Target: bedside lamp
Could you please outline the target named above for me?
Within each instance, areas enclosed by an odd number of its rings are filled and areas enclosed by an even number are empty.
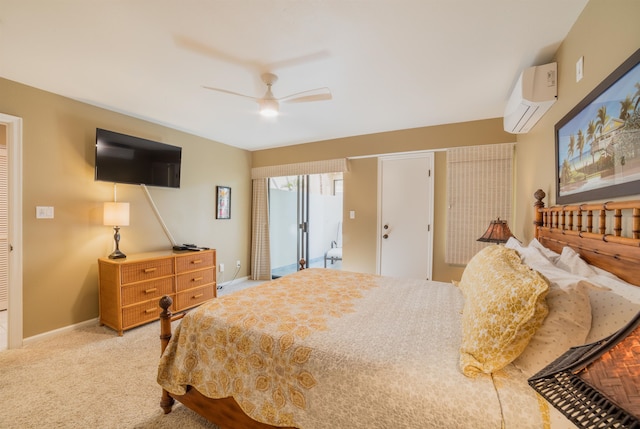
[[[109,226],[113,226],[114,230],[115,249],[109,256],[110,259],[126,258],[126,255],[119,250],[119,245],[120,235],[119,230],[121,226],[129,226],[129,202],[104,202],[104,217],[103,224]]]
[[[502,220],[501,221],[499,217],[495,220],[491,221],[489,226],[486,231],[477,241],[483,242],[502,243],[507,242],[509,238],[513,236],[508,226],[506,221]]]
[[[579,428],[633,428],[640,427],[640,354],[640,312],[623,328],[608,337],[594,343],[573,347],[528,380],[530,386]]]

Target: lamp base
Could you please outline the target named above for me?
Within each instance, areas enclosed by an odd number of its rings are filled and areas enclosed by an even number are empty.
[[[109,259],[117,259],[126,258],[126,255],[119,250],[119,246],[120,236],[119,231],[120,227],[118,226],[114,226],[114,234],[115,250],[109,255]]]
[[[126,258],[126,255],[119,250],[117,248],[113,253],[108,256],[109,259],[117,259]]]

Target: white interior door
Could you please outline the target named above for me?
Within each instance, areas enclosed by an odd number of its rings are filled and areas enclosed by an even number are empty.
[[[9,245],[10,247],[8,232],[8,158],[6,144],[0,145],[0,311],[6,310],[8,306],[9,272]],[[5,127],[0,125],[0,131],[5,132]],[[4,137],[2,140],[4,143]]]
[[[379,248],[379,273],[386,276],[431,279],[433,234],[432,230],[433,208],[433,153],[380,158],[379,165]]]
[[[8,300],[8,348],[20,348],[23,343],[23,300],[22,285],[23,281],[22,242],[22,169],[23,158],[22,153],[22,118],[0,113],[0,122],[6,126],[6,130],[8,162],[8,236],[9,240],[8,275],[9,293]]]

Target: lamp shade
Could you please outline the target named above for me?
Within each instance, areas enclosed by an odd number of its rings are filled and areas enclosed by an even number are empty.
[[[607,338],[594,343],[573,347],[546,367],[529,379],[529,383],[539,394],[556,408],[579,428],[640,428],[640,312],[624,327]]]
[[[502,243],[507,242],[509,238],[513,236],[508,226],[506,221],[499,218],[496,220],[491,221],[489,226],[485,232],[477,241],[483,242]]]
[[[103,221],[104,225],[113,226],[129,226],[129,202],[104,202],[104,216]]]

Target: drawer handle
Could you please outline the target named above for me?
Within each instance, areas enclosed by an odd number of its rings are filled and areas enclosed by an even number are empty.
[[[196,260],[191,261],[192,264],[198,264],[202,263],[202,260],[200,259]]]
[[[147,294],[152,293],[157,291],[157,288],[150,288],[152,289],[148,289],[144,291]]]
[[[200,293],[200,294],[195,295],[191,298],[193,299],[196,299],[201,297],[204,296],[204,293]]]
[[[198,278],[193,278],[192,281],[195,282],[203,280],[203,277],[196,277]]]
[[[158,269],[155,267],[151,267],[153,268],[146,268],[144,269],[144,273],[150,273],[155,271]]]
[[[153,309],[149,309],[145,310],[145,313],[148,314],[153,313],[157,311],[154,307]]]

